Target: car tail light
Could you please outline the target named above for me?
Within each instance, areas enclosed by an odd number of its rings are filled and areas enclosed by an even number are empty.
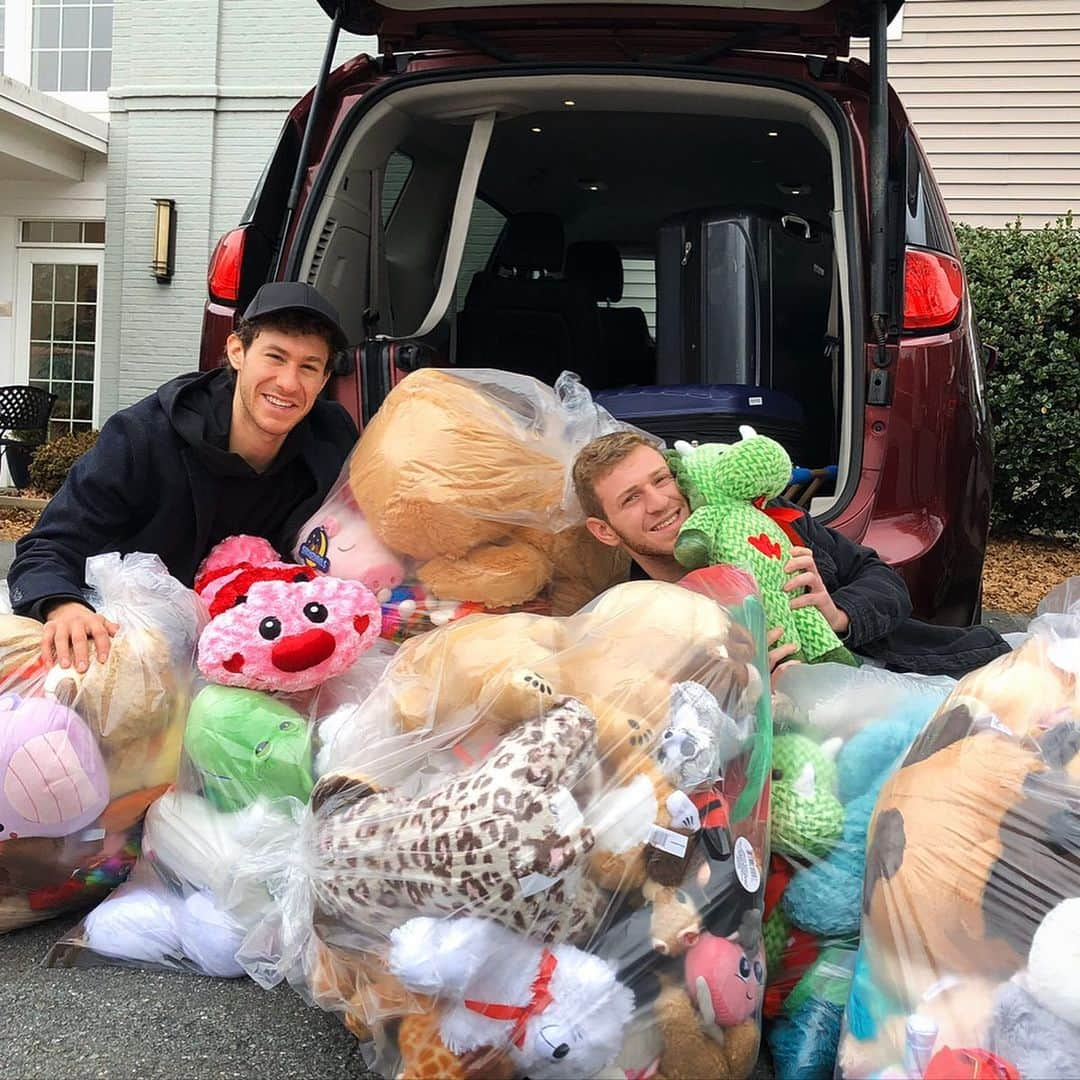
[[[246,228],[240,227],[225,234],[219,241],[211,257],[208,273],[208,289],[211,299],[220,303],[236,303],[238,298]]]
[[[960,310],[964,287],[963,271],[959,262],[946,254],[922,249],[908,248],[905,253],[903,329],[911,331],[922,331],[947,327],[954,322]]]

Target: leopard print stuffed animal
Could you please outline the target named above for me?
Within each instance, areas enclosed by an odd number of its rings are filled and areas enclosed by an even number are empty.
[[[596,761],[596,719],[578,700],[564,697],[541,716],[522,722],[479,765],[452,777],[425,795],[411,799],[391,791],[375,792],[362,778],[336,772],[323,777],[312,794],[312,806],[317,816],[317,869],[313,877],[320,925],[337,925],[378,947],[390,930],[419,915],[435,917],[466,913],[491,919],[508,928],[549,940],[573,940],[588,934],[603,912],[604,894],[583,874],[594,839],[572,794]]]

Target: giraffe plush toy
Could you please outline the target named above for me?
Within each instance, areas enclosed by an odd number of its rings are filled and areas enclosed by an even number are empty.
[[[794,643],[800,647],[792,659],[813,662],[833,661],[855,666],[858,662],[844,646],[817,607],[790,608],[792,593],[783,592],[794,534],[790,521],[800,513],[766,505],[783,491],[790,479],[792,467],[790,457],[780,444],[744,425],[740,429],[741,441],[732,445],[677,443],[668,458],[678,482],[690,502],[691,514],[681,528],[673,553],[678,562],[690,570],[726,562],[750,570],[757,581],[770,626],[784,629],[780,644]]]

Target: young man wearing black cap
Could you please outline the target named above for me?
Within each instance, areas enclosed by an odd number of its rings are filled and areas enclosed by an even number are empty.
[[[19,541],[8,578],[14,611],[43,621],[42,655],[85,671],[92,646],[103,662],[116,627],[92,610],[84,598],[86,557],[109,551],[157,553],[173,575],[190,586],[200,562],[215,543],[238,532],[264,537],[282,552],[290,549],[295,531],[322,502],[358,435],[353,421],[340,405],[318,398],[330,376],[334,357],[348,346],[335,308],[308,284],[276,281],[260,288],[226,346],[228,365],[213,372],[182,375],[107,421],[94,448],[79,460],[33,530]]]

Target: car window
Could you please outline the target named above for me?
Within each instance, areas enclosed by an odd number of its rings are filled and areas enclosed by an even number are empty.
[[[931,249],[956,255],[954,240],[942,199],[929,165],[910,134],[906,141],[907,166],[906,189],[906,218],[905,235],[907,244]]]
[[[413,168],[413,159],[399,151],[394,151],[387,160],[384,168],[381,193],[381,219],[383,227],[387,225]]]
[[[455,291],[455,310],[461,311],[473,276],[486,266],[506,221],[506,216],[481,198],[477,198],[474,202]]]
[[[650,333],[655,339],[656,323],[656,304],[655,263],[653,259],[622,257],[624,283],[622,300],[610,306],[615,307],[635,307],[643,310]]]

